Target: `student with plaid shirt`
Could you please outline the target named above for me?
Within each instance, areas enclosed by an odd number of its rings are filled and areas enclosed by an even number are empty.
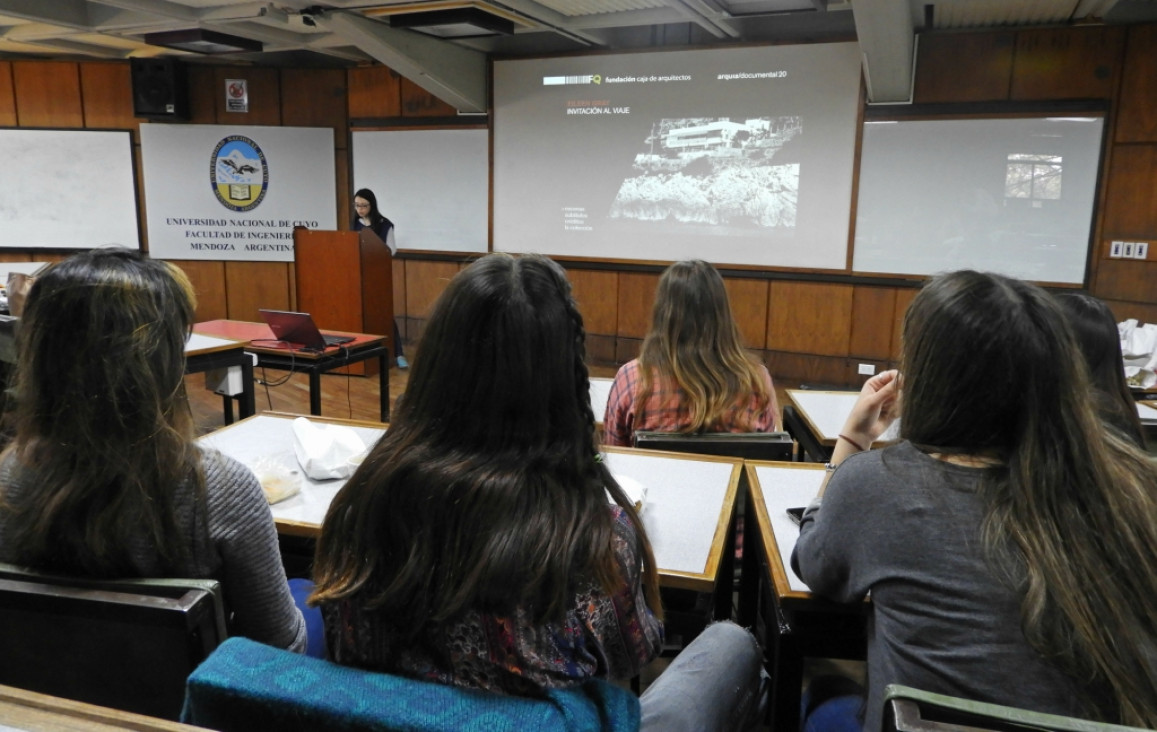
[[[779,410],[771,378],[766,368],[743,348],[721,277],[711,264],[700,260],[680,261],[670,266],[660,279],[653,311],[652,326],[643,343],[640,356],[619,369],[610,392],[604,423],[604,441],[611,445],[631,446],[635,431],[692,433],[715,432],[775,432],[779,422]]]

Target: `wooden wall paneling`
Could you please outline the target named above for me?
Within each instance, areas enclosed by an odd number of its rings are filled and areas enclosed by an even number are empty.
[[[218,87],[216,67],[190,64],[187,67],[190,119],[190,123],[197,124],[217,124]],[[219,94],[224,94],[223,88]]]
[[[281,100],[280,75],[278,69],[261,67],[218,67],[215,69],[216,119],[217,124],[242,125],[263,125],[274,126],[281,125]],[[247,80],[249,112],[227,112],[225,105],[227,80],[235,79]]]
[[[601,364],[616,362],[616,339],[619,272],[598,270],[570,269],[567,273],[575,300],[583,317],[588,361]]]
[[[350,69],[347,74],[348,94],[348,118],[358,118],[398,117],[402,116],[401,97],[401,76],[385,66],[375,65]]]
[[[1147,304],[1106,300],[1118,323],[1131,318],[1137,320],[1139,324],[1151,323],[1157,325],[1157,304]]]
[[[767,350],[845,357],[849,354],[853,289],[851,285],[786,281],[772,281],[770,287]]]
[[[584,328],[588,334],[615,335],[618,320],[617,316],[619,273],[610,271],[598,270],[571,269],[566,272],[572,287],[572,292],[584,319]]]
[[[190,260],[181,260],[171,262],[182,269],[191,282],[197,298],[196,321],[204,321],[229,318],[225,285],[225,263],[220,261]]]
[[[896,292],[890,353],[890,357],[894,363],[899,364],[902,351],[902,335],[903,321],[908,308],[918,293],[919,289],[903,289]]]
[[[337,214],[337,230],[350,230],[354,214],[353,203],[353,191],[351,187],[351,168],[350,164],[351,152],[347,146],[335,150],[335,183]],[[397,314],[403,311],[395,310]]]
[[[774,351],[766,351],[764,362],[777,386],[783,388],[793,388],[802,384],[806,384],[817,387],[836,386],[845,386],[859,382],[847,379],[849,372],[854,373],[854,369],[849,368],[850,361],[846,358]]]
[[[453,116],[457,115],[457,109],[443,101],[411,81],[403,77],[401,81],[401,97],[402,117]]]
[[[139,120],[134,117],[133,108],[131,67],[128,62],[82,62],[79,66],[85,126],[89,128],[103,128],[128,129],[132,131],[134,142],[138,140]]]
[[[1009,96],[1011,82],[1015,33],[1011,31],[995,32],[953,33],[926,33],[919,36],[913,98],[915,103],[973,102],[1006,100]]]
[[[13,78],[12,63],[8,61],[0,61],[0,126],[17,126],[17,118],[16,99]]]
[[[45,61],[13,61],[12,65],[18,122],[21,127],[41,127],[80,128],[84,126],[84,120],[78,64],[73,62]]]
[[[725,278],[724,281],[733,315],[739,328],[744,345],[749,349],[764,350],[766,343],[769,284],[767,280],[740,278]]]
[[[849,345],[849,355],[879,362],[890,359],[895,317],[896,293],[895,288],[881,287],[855,286],[853,290],[851,331]]]
[[[259,309],[264,308],[285,310],[290,308],[291,301],[290,266],[285,262],[269,262],[229,261],[223,263],[225,271],[225,284],[229,319],[257,322],[261,322]]]
[[[619,276],[619,283],[617,297],[617,318],[616,335],[620,337],[641,339],[645,336],[650,326],[655,294],[660,274],[623,272]]]
[[[1110,164],[1103,220],[1102,238],[1107,239],[1157,238],[1157,152],[1157,145],[1141,144],[1132,144],[1125,146],[1114,146]]]
[[[1157,142],[1157,24],[1129,27],[1127,38],[1122,83],[1120,90],[1115,137],[1116,142]]]
[[[135,170],[135,183],[140,247],[142,251],[149,251],[147,220],[147,202],[145,194],[145,183],[142,164],[143,154],[139,142],[132,147]]]
[[[1109,259],[1101,261],[1092,294],[1100,298],[1108,300],[1131,301],[1136,303],[1157,304],[1157,261],[1148,261],[1128,259]]]
[[[460,269],[460,264],[456,262],[434,261],[425,261],[412,259],[407,261],[405,290],[406,296],[405,308],[408,315],[423,318],[428,317],[431,307]]]
[[[1115,74],[1122,60],[1124,31],[1122,27],[1101,26],[1082,28],[1032,29],[1018,31],[1013,68],[1011,95],[1012,100],[1049,100],[1094,98],[1107,99],[1112,96]]]
[[[281,69],[281,124],[288,126],[315,127],[329,127],[333,129],[335,147],[344,150],[347,146],[348,122],[346,98],[347,94],[347,77],[344,69]]]

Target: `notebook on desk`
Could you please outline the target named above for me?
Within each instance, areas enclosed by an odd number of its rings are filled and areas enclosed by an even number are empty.
[[[350,336],[324,335],[319,331],[310,314],[306,313],[260,309],[260,314],[278,340],[293,344],[300,344],[303,348],[320,351],[326,348],[351,342],[355,339]]]

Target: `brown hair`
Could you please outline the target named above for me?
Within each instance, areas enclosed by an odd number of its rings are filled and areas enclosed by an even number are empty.
[[[634,525],[650,608],[659,610],[656,566],[643,526],[631,503],[599,458],[590,403],[582,320],[561,267],[545,257],[489,254],[459,273],[436,303],[418,348],[405,394],[399,400],[389,429],[331,504],[318,545],[314,571],[317,588],[310,601],[324,603],[360,596],[367,605],[389,614],[401,632],[413,635],[472,610],[507,616],[524,607],[536,622],[560,619],[571,606],[580,583],[594,582],[610,593],[621,581],[613,549],[613,519],[607,503],[607,491]]]
[[[990,471],[981,496],[987,505],[983,539],[998,574],[1023,591],[1022,627],[1028,642],[1085,690],[1090,715],[1105,721],[1147,728],[1157,727],[1157,614],[1152,610],[1157,584],[1157,464],[1123,436],[1102,426],[1090,396],[1091,388],[1066,321],[1055,300],[1038,287],[999,275],[962,271],[934,278],[916,297],[904,318],[902,436],[929,450],[945,453],[999,455],[1005,466]]]
[[[4,456],[35,475],[31,489],[17,501],[0,491],[0,501],[11,515],[9,541],[18,562],[42,569],[99,576],[131,575],[134,571],[130,541],[144,530],[166,568],[179,569],[186,558],[188,539],[178,532],[173,497],[176,486],[190,480],[200,501],[205,490],[198,449],[193,440],[193,421],[184,390],[185,344],[195,315],[191,283],[178,268],[128,249],[98,249],[71,256],[40,276],[31,290],[17,340],[19,354],[13,388],[15,405],[8,417],[15,436]]]
[[[743,347],[721,276],[711,264],[699,259],[673,263],[660,278],[653,310],[651,327],[644,340],[639,359],[640,372],[639,403],[645,404],[654,387],[654,375],[672,378],[686,395],[691,419],[685,431],[691,433],[713,431],[730,414],[741,399],[755,394],[758,414],[770,404],[771,395],[762,374],[762,367]],[[741,422],[740,428],[752,426]]]

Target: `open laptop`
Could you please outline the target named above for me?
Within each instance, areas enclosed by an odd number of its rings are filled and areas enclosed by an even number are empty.
[[[351,342],[355,338],[348,336],[324,335],[319,331],[310,314],[306,313],[261,309],[260,313],[278,340],[293,344],[299,344],[306,349],[321,351],[329,347]]]

